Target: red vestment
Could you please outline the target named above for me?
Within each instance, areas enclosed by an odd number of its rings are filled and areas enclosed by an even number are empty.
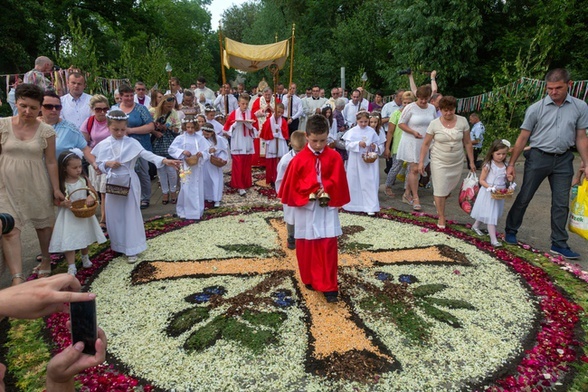
[[[327,146],[318,156],[307,146],[294,157],[286,170],[278,195],[281,199],[282,203],[295,208],[295,226],[302,224],[297,220],[301,216],[312,216],[307,214],[297,214],[297,210],[308,210],[304,207],[309,203],[309,195],[318,191],[321,186],[317,178],[317,168],[320,168],[322,187],[330,196],[329,207],[340,207],[350,201],[349,189],[342,159],[336,151]],[[304,284],[310,284],[315,290],[326,292],[338,291],[337,279],[338,261],[337,236],[308,239],[296,237],[296,253],[301,279]],[[319,206],[317,201],[312,201],[315,209],[324,208]],[[338,223],[337,210],[332,211]],[[308,223],[312,226],[317,220]]]
[[[232,169],[230,186],[239,189],[246,189],[252,186],[252,157],[254,153],[254,147],[253,143],[255,134],[255,129],[247,129],[245,125],[237,124],[233,127],[231,141]],[[240,109],[237,109],[230,114],[223,128],[227,132],[236,123],[237,113]],[[252,115],[250,111],[246,111],[242,117],[248,120],[250,119],[254,121],[252,125],[256,130],[258,127],[257,118]]]
[[[277,176],[277,166],[281,156],[279,156],[279,148],[276,144],[275,148],[276,152],[276,156],[268,157],[270,155],[266,152],[265,162],[266,174],[266,184],[275,183]],[[260,134],[260,138],[267,141],[273,141],[274,139],[271,119],[267,119],[264,123]],[[288,124],[286,118],[280,117],[280,127],[281,133],[284,139],[288,141],[289,137]],[[283,154],[287,153],[287,143],[283,146],[286,150]],[[277,140],[272,143],[276,143],[279,141],[286,143],[285,141]]]

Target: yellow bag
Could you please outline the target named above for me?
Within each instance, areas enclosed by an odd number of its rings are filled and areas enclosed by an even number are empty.
[[[568,225],[569,231],[576,233],[585,239],[588,239],[588,180],[584,179],[582,183],[578,188],[578,193],[572,202],[569,223]]]

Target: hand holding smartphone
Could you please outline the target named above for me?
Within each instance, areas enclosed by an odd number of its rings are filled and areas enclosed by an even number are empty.
[[[94,298],[92,301],[77,302],[70,303],[71,328],[72,334],[72,345],[80,341],[84,343],[84,348],[82,352],[89,355],[95,355],[96,351],[95,347],[97,336],[96,303]]]

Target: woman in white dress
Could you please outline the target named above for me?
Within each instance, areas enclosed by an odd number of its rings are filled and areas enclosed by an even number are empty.
[[[419,176],[418,167],[420,159],[420,153],[426,131],[431,121],[435,119],[436,115],[436,111],[434,106],[428,103],[432,91],[430,86],[426,85],[418,88],[416,93],[417,101],[407,106],[403,111],[398,125],[404,132],[398,148],[397,158],[408,163],[407,188],[402,198],[403,202],[411,205],[415,211],[420,211],[421,207],[418,192],[418,182]],[[428,153],[422,162],[425,168],[429,161]]]

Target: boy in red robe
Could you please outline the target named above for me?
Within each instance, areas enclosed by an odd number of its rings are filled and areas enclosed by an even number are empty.
[[[283,117],[284,111],[284,105],[278,102],[274,115],[269,117],[262,126],[260,137],[266,145],[265,152],[266,183],[274,187],[276,180],[278,163],[282,156],[288,153],[288,143],[289,133],[287,120]]]
[[[231,139],[231,154],[232,158],[231,187],[236,188],[241,196],[246,196],[246,189],[252,187],[252,159],[254,152],[253,140],[256,136],[257,126],[257,120],[248,109],[249,99],[249,95],[245,94],[240,94],[238,101],[239,108],[231,112],[224,125],[223,130],[227,131]]]
[[[307,146],[293,158],[287,169],[278,194],[284,204],[294,208],[294,216],[296,247],[296,253],[301,279],[308,289],[323,292],[327,302],[338,302],[338,284],[337,280],[338,264],[338,255],[337,238],[342,232],[337,209],[350,201],[350,195],[343,161],[338,153],[327,146],[329,127],[327,119],[320,115],[313,115],[307,119],[306,132]]]

